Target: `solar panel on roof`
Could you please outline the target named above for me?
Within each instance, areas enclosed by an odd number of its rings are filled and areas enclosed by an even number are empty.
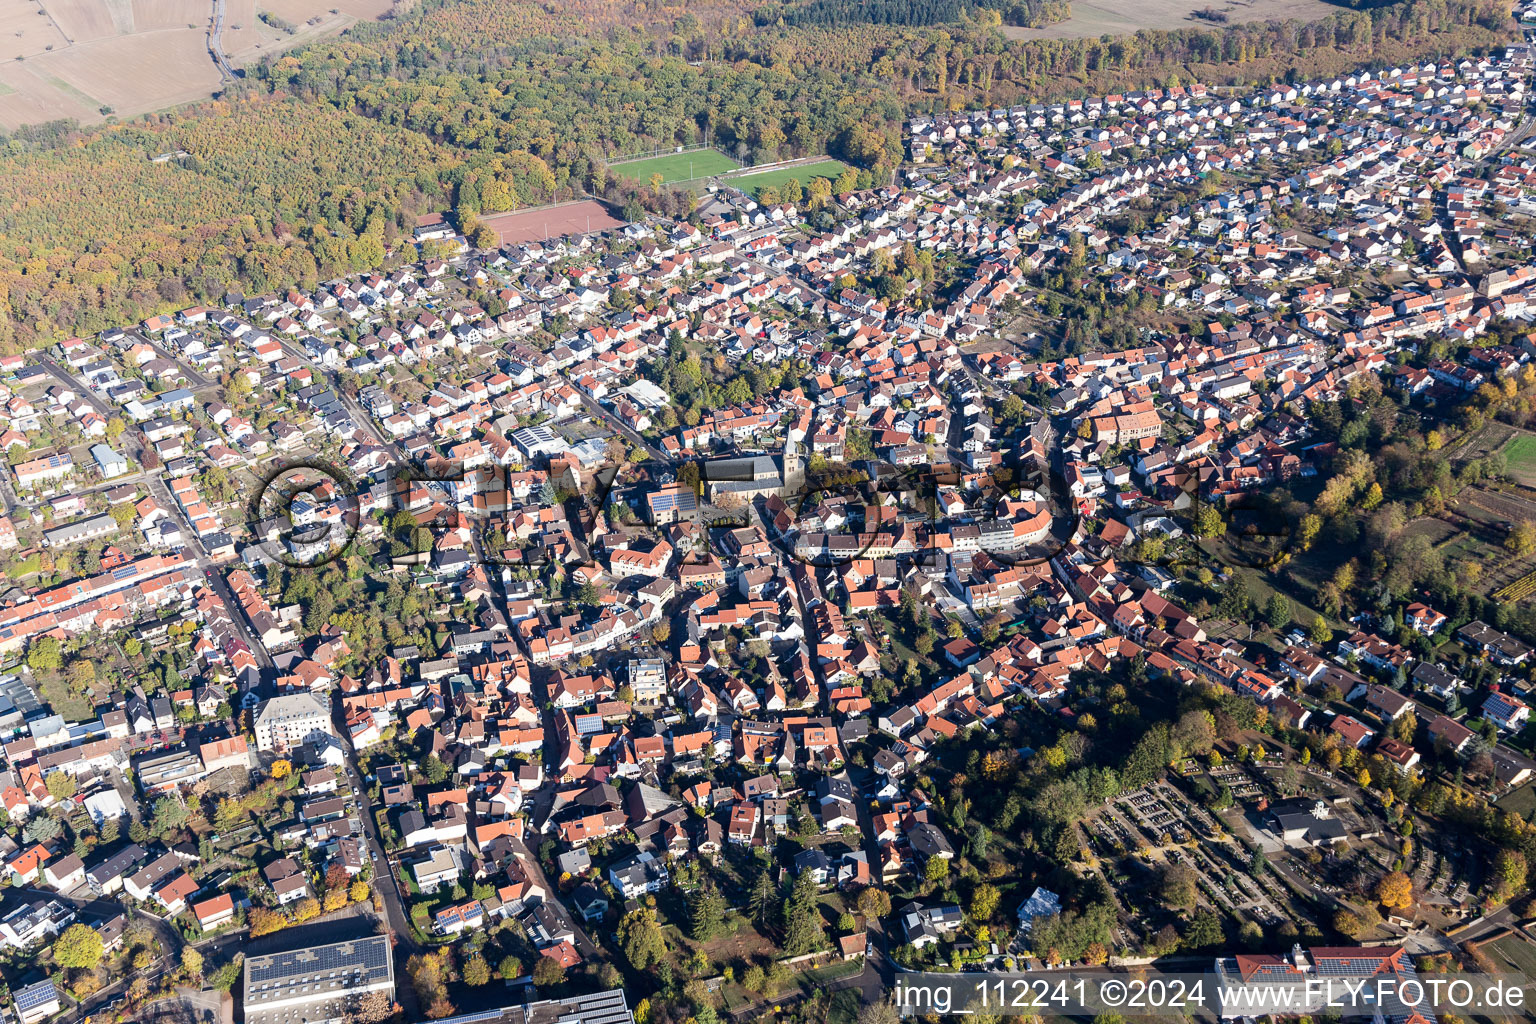
[[[43,981],[27,987],[15,993],[15,1005],[18,1011],[25,1011],[58,999],[57,991],[51,981]]]

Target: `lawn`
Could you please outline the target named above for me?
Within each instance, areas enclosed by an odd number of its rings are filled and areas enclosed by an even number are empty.
[[[805,187],[814,177],[822,177],[834,180],[846,169],[845,165],[835,160],[828,160],[816,163],[800,165],[730,178],[729,185],[754,194],[766,187],[776,187],[793,178]]]
[[[1536,480],[1536,435],[1518,434],[1510,440],[1503,450],[1509,472],[1520,479],[1522,483],[1530,484]]]
[[[1525,819],[1536,809],[1536,783],[1531,783],[1511,792],[1498,800],[1496,804],[1500,809],[1514,813]]]
[[[691,180],[719,174],[737,169],[740,165],[734,160],[714,149],[703,149],[689,152],[668,154],[610,165],[609,171],[647,184],[654,174],[660,173],[665,183]]]

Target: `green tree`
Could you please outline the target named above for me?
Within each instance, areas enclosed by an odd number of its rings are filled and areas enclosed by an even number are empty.
[[[164,838],[178,831],[185,825],[188,818],[188,811],[180,801],[170,797],[163,797],[155,802],[151,826],[152,834]]]
[[[759,869],[753,879],[752,885],[749,891],[747,905],[750,918],[759,929],[765,929],[773,923],[776,906],[776,888],[768,868],[764,867]]]
[[[801,955],[824,947],[826,943],[825,929],[818,901],[818,888],[813,876],[808,871],[797,876],[794,886],[784,904],[783,915],[785,934],[783,949],[791,956]]]
[[[1270,627],[1278,632],[1286,627],[1291,622],[1292,614],[1292,607],[1289,599],[1278,593],[1272,593],[1265,605],[1265,618]]]
[[[1227,525],[1219,510],[1213,505],[1206,503],[1202,503],[1197,510],[1195,518],[1194,529],[1196,536],[1206,539],[1218,539],[1225,536]]]
[[[628,961],[635,970],[644,970],[654,964],[662,962],[667,952],[666,942],[658,923],[655,910],[646,906],[642,906],[625,915],[619,924],[618,937],[620,948]]]
[[[44,636],[30,643],[27,655],[27,664],[34,672],[57,671],[62,667],[63,659],[61,643],[55,638]]]
[[[434,754],[429,754],[421,763],[420,768],[428,783],[434,785],[442,783],[447,779],[449,772],[447,765]]]
[[[690,918],[690,934],[693,939],[702,942],[714,937],[723,925],[726,911],[726,902],[719,890],[706,884],[694,892],[689,902]]]

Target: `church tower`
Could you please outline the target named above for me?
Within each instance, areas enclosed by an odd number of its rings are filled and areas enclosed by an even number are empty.
[[[785,440],[782,457],[783,465],[783,482],[782,495],[789,496],[801,493],[805,485],[805,468],[799,444],[792,440]]]

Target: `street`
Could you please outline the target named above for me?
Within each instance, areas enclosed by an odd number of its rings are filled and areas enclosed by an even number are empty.
[[[616,416],[579,388],[572,384],[584,406],[593,414],[598,416],[621,436],[631,443],[643,449],[653,459],[663,464],[671,464],[672,458],[619,420]]]
[[[571,916],[568,909],[558,895],[559,891],[557,887],[551,884],[541,865],[521,839],[509,837],[516,853],[521,857],[531,870],[537,883],[543,886],[546,892],[550,894],[548,903],[561,923],[572,930],[576,937],[575,945],[584,959],[594,956],[598,951],[596,946],[580,926]]]
[[[397,976],[404,978],[404,960],[422,950],[411,930],[409,915],[402,897],[395,867],[391,862],[380,839],[364,783],[364,777],[358,763],[355,749],[348,740],[343,745],[347,758],[345,768],[350,777],[365,835],[365,847],[373,864],[373,886],[383,905],[386,924],[395,941]],[[398,986],[397,997],[411,1019],[419,1017],[420,1010],[414,989],[407,983]],[[347,731],[342,727],[339,735],[346,737]]]

